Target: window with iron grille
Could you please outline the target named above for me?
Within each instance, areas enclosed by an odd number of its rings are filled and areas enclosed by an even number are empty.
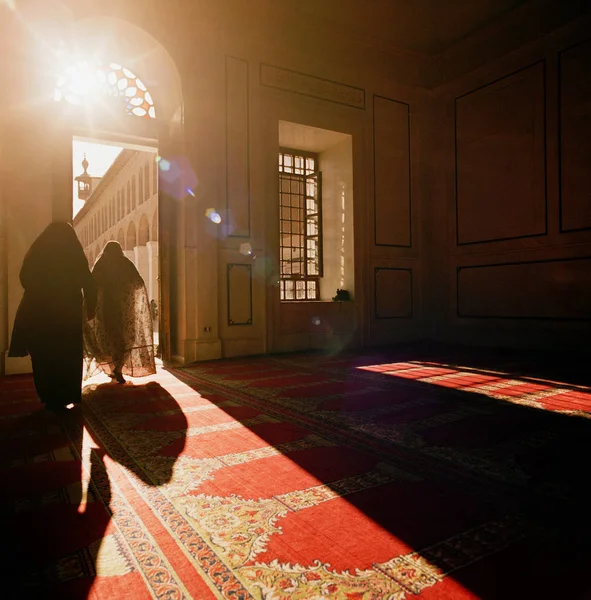
[[[321,174],[318,170],[318,155],[295,150],[281,149],[279,154],[280,234],[280,299],[285,301],[296,300],[319,300],[319,280],[322,275],[321,184]]]

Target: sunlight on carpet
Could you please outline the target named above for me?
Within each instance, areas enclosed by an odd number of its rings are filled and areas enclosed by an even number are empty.
[[[482,369],[474,369],[457,365],[412,361],[401,363],[392,363],[358,366],[359,370],[418,381],[465,392],[472,392],[493,398],[536,408],[585,417],[591,417],[591,388],[579,385],[568,385],[563,383],[536,378],[513,378],[507,373]]]
[[[416,360],[377,360],[371,356],[329,357],[299,355],[287,358],[258,358],[197,364],[183,369],[159,370],[155,376],[118,384],[101,375],[86,382],[82,406],[58,417],[43,410],[36,399],[30,376],[4,379],[0,391],[0,442],[3,448],[3,509],[11,515],[8,534],[14,539],[10,564],[25,593],[62,598],[220,598],[401,600],[405,598],[520,598],[579,585],[587,570],[576,568],[575,554],[564,560],[572,529],[540,519],[532,507],[558,518],[567,513],[569,493],[579,478],[547,459],[558,443],[572,462],[574,444],[588,439],[587,431],[572,426],[589,420],[562,419],[567,408],[557,400],[587,402],[587,389],[508,375],[498,371]],[[518,556],[533,556],[539,568],[535,580],[519,566]]]

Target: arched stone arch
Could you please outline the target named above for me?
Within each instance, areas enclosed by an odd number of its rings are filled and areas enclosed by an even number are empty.
[[[99,8],[70,8],[61,0],[29,0],[18,3],[18,10],[4,10],[2,17],[15,32],[13,36],[24,44],[18,56],[27,56],[22,69],[13,69],[16,74],[3,82],[12,93],[12,105],[27,105],[35,99],[54,104],[54,94],[58,79],[70,63],[98,58],[105,63],[115,62],[137,75],[148,88],[152,98],[158,120],[180,123],[182,115],[182,90],[179,73],[174,61],[168,52],[158,40],[158,23],[154,23],[154,31],[150,32],[128,21],[115,17],[98,15]]]
[[[137,237],[135,223],[130,221],[127,231],[126,238],[125,250],[133,250],[137,243]]]
[[[153,214],[152,221],[151,237],[151,241],[158,241],[158,209],[156,209]]]
[[[113,62],[104,63],[96,60],[74,62],[66,67],[56,83],[54,94],[54,101],[65,101],[75,105],[95,103],[99,100],[109,102],[114,107],[116,102],[128,115],[143,117],[155,118],[156,114],[152,96],[146,86],[140,78],[128,68]],[[79,83],[82,78],[87,82],[86,89],[81,89]],[[121,94],[122,89],[125,93]]]
[[[120,228],[117,235],[117,240],[123,249],[125,249],[125,235],[123,229],[124,228]]]
[[[138,233],[138,241],[137,246],[145,246],[150,240],[150,228],[147,216],[144,214],[142,214],[139,224]]]
[[[86,3],[74,3],[57,0],[8,2],[19,7],[14,18],[16,44],[14,49],[2,40],[2,46],[10,48],[13,55],[2,70],[9,77],[3,77],[3,97],[0,102],[4,108],[35,106],[35,111],[44,117],[38,123],[45,126],[45,115],[49,126],[51,120],[64,114],[73,118],[69,121],[83,136],[100,129],[111,132],[121,131],[130,136],[145,132],[145,137],[155,139],[159,131],[179,130],[182,114],[182,91],[177,68],[169,54],[154,36],[162,35],[155,22],[152,35],[133,24],[116,18],[96,15],[106,9]],[[130,70],[144,82],[151,93],[156,111],[156,121],[163,122],[164,128],[153,120],[124,116],[125,126],[119,129],[116,115],[111,110],[95,113],[84,110],[76,110],[54,101],[54,92],[58,77],[70,60],[90,58],[96,55],[104,61],[115,61]],[[24,244],[51,219],[52,210],[45,210],[34,216],[19,213],[9,236],[9,244],[22,237]],[[89,256],[94,260],[101,250],[97,233],[97,219],[88,215]],[[35,148],[28,138],[21,140],[23,155],[34,154]],[[9,289],[18,289],[18,277],[10,274]],[[117,204],[113,201],[112,224],[117,227]],[[71,198],[69,194],[65,206],[71,217]],[[65,3],[73,6],[72,10],[64,8],[70,15],[62,14],[62,7]],[[124,248],[126,227],[122,227],[121,241]],[[176,148],[177,138],[171,135],[172,145]],[[15,131],[20,132],[22,128],[17,122]],[[182,144],[182,135],[178,135],[178,143]],[[7,325],[0,319],[0,325]]]
[[[79,20],[76,24],[76,37],[85,42],[78,47],[91,49],[103,56],[107,56],[131,71],[145,83],[152,97],[156,111],[156,118],[167,121],[180,120],[182,112],[182,90],[180,78],[175,64],[169,53],[150,33],[127,21],[111,17],[91,17]]]

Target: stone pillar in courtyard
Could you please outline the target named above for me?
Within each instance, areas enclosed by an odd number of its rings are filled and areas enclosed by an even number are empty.
[[[158,276],[159,271],[158,258],[158,241],[149,241],[146,246],[148,251],[148,258],[149,270],[148,279],[146,283],[150,300],[154,299],[159,304],[160,297],[158,285],[159,285]]]
[[[137,269],[137,265],[135,251],[133,250],[123,250],[124,255],[133,262]]]
[[[149,265],[148,249],[147,246],[136,246],[134,249],[135,258],[134,262],[136,267],[145,283],[149,294],[149,274],[150,270]]]

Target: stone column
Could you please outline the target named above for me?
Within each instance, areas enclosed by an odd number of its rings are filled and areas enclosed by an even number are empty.
[[[148,290],[149,280],[149,263],[148,250],[147,246],[137,246],[134,248],[135,258],[135,263],[138,270]]]
[[[159,284],[158,243],[156,240],[147,242],[148,257],[149,271],[148,280],[146,283],[149,295],[151,300],[154,299],[158,304],[160,301]]]
[[[5,375],[4,356],[5,352],[8,348],[8,293],[7,270],[7,260],[5,230],[6,221],[5,210],[5,204],[3,201],[1,189],[0,190],[0,376]]]

